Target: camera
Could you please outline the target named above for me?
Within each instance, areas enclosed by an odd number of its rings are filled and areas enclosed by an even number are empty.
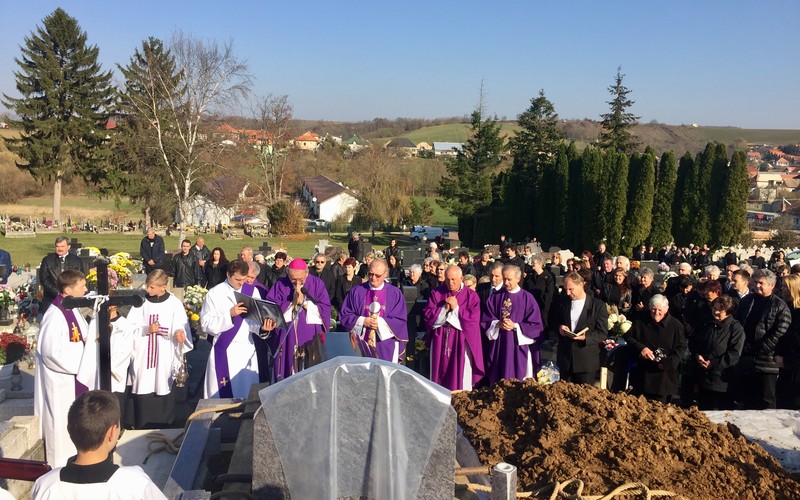
[[[652,360],[656,363],[660,363],[664,361],[667,357],[667,353],[661,348],[657,348],[653,353],[654,359]]]

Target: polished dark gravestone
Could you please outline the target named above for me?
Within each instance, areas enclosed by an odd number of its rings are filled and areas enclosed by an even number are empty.
[[[456,448],[456,415],[450,404],[450,392],[397,364],[369,358],[338,357],[306,370],[259,392],[261,407],[254,418],[252,499],[358,498],[363,499],[405,498],[432,499],[453,498]]]

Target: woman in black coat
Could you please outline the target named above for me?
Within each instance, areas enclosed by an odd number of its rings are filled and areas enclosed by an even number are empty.
[[[729,384],[733,378],[735,368],[740,358],[745,338],[743,327],[732,315],[735,309],[734,301],[730,296],[724,295],[715,299],[710,306],[713,320],[696,331],[690,338],[689,346],[691,354],[694,380],[699,386],[699,406],[701,410],[725,410],[734,408],[733,394],[729,389]]]
[[[355,259],[351,257],[346,259],[343,266],[346,273],[336,278],[334,297],[332,299],[332,306],[338,311],[340,310],[346,295],[353,287],[361,284],[363,279],[355,274],[355,268],[357,263]]]
[[[206,262],[203,270],[207,289],[210,289],[226,280],[227,276],[227,269],[228,261],[222,248],[216,247],[211,251],[211,255]]]
[[[612,272],[612,281],[604,284],[602,289],[600,298],[609,306],[616,306],[618,313],[627,315],[631,308],[632,300],[632,291],[628,284],[626,271],[623,268],[619,267]]]
[[[388,279],[390,283],[398,287],[402,287],[402,285],[405,280],[405,273],[401,266],[399,262],[399,258],[394,255],[390,255],[387,260],[388,264]]]
[[[672,396],[676,393],[678,380],[677,369],[687,348],[683,325],[679,321],[668,314],[669,306],[668,300],[662,295],[656,294],[649,302],[649,317],[637,319],[626,337],[632,359],[636,359],[636,365],[631,369],[630,380],[634,395],[642,395],[651,400],[669,402]]]

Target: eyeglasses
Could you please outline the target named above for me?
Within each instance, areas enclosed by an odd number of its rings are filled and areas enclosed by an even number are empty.
[[[325,261],[315,261],[315,264],[324,264],[327,262]]]
[[[373,277],[378,278],[383,276],[383,273],[375,273],[369,272],[371,273],[367,273],[368,278],[369,277]]]

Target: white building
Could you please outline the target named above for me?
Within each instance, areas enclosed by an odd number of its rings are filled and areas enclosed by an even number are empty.
[[[458,152],[463,150],[463,143],[449,142],[433,142],[432,148],[435,156],[456,156]]]
[[[196,195],[189,203],[190,207],[187,216],[187,224],[199,226],[208,224],[215,227],[218,224],[230,224],[234,216],[234,210],[220,206],[209,199],[202,195]],[[180,214],[176,209],[176,221],[180,222]]]
[[[302,195],[309,206],[311,218],[331,221],[343,218],[348,222],[352,221],[353,215],[359,202],[354,193],[344,186],[323,175],[303,179]]]

